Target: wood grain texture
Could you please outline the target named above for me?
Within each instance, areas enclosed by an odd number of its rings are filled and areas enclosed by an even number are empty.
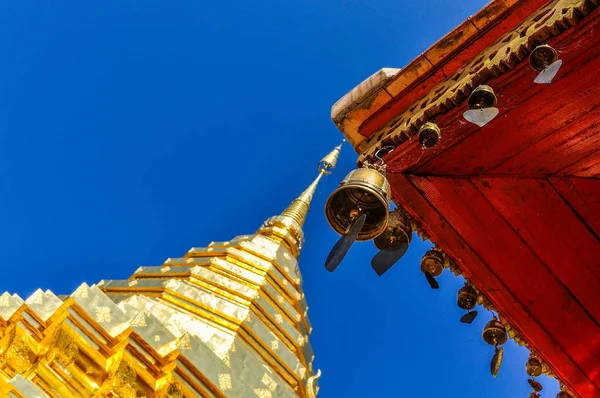
[[[574,176],[586,178],[586,177],[593,178],[600,178],[600,149],[577,162],[555,174],[557,176]]]
[[[583,221],[595,234],[596,238],[600,238],[600,179],[574,178],[550,178],[551,183],[564,200],[568,202],[573,209]]]
[[[471,178],[473,183],[490,203],[547,267],[594,318],[596,323],[600,323],[600,302],[599,298],[600,286],[600,243],[592,231],[583,224],[577,214],[562,198],[548,180],[540,179],[495,178]]]

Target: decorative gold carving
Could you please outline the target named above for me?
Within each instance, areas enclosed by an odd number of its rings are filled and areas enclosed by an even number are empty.
[[[359,158],[359,163],[375,160],[375,153],[384,146],[381,141],[399,146],[417,133],[420,126],[438,115],[445,113],[458,106],[468,98],[471,91],[481,84],[514,68],[522,61],[526,60],[531,51],[550,37],[556,36],[579,22],[582,15],[586,15],[598,5],[593,0],[554,0],[534,13],[515,29],[507,33],[445,81],[434,87],[429,93],[393,119],[378,131],[366,139],[366,150]]]
[[[218,377],[219,387],[222,391],[226,391],[232,389],[232,379],[230,374],[219,374]]]
[[[175,381],[167,384],[156,392],[151,398],[184,398],[184,393],[183,388],[180,383]]]
[[[263,384],[265,384],[270,391],[273,392],[274,392],[277,387],[277,383],[269,374],[265,373],[263,376],[262,380],[261,380]]]
[[[321,371],[319,368],[316,375],[310,377],[308,378],[306,390],[307,388],[307,398],[316,398],[319,389],[315,384],[316,380],[320,378],[321,376]]]
[[[66,367],[72,364],[77,359],[79,352],[79,350],[72,331],[67,326],[63,325],[58,328],[53,337],[46,353],[45,358],[48,362],[57,361]]]
[[[2,354],[0,357],[0,367],[8,366],[18,373],[22,374],[28,371],[32,365],[30,354],[33,356],[27,343],[27,337],[19,328],[14,328],[10,334],[4,337],[7,339],[6,346],[2,347],[0,351]]]
[[[124,360],[121,360],[118,367],[114,373],[109,376],[103,384],[101,388],[102,393],[106,395],[110,393],[116,394],[121,398],[136,398],[138,389],[137,377],[137,373],[133,367]]]
[[[256,395],[257,397],[262,398],[272,398],[272,395],[270,391],[266,389],[258,389],[256,388],[252,390]]]
[[[97,322],[102,323],[110,323],[111,321],[111,309],[108,307],[98,307],[96,310],[96,318]]]

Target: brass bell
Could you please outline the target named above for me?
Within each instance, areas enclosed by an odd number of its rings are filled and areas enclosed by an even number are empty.
[[[472,311],[477,305],[478,294],[471,284],[467,281],[464,286],[459,289],[457,297],[457,305],[462,309],[468,311],[460,318],[460,322],[466,324],[470,324],[474,321],[478,314],[478,311]]]
[[[490,364],[490,370],[493,377],[497,377],[503,358],[503,347],[498,347],[507,342],[508,336],[506,330],[503,324],[495,317],[485,325],[482,335],[484,341],[490,345],[494,346],[495,352]]]
[[[469,311],[476,307],[478,295],[474,288],[467,282],[463,287],[459,289],[457,299],[457,303],[459,308]]]
[[[485,325],[482,335],[483,340],[488,344],[494,346],[502,345],[507,342],[508,336],[506,330],[503,324],[495,317]]]
[[[464,112],[463,117],[468,121],[481,127],[493,120],[499,113],[499,111],[496,107],[497,101],[496,95],[491,87],[486,85],[480,85],[472,92],[468,100],[468,104],[469,110]]]
[[[530,355],[526,364],[526,370],[527,374],[531,377],[537,377],[541,375],[543,370],[542,371],[542,366],[541,362],[534,354],[530,354]]]
[[[383,174],[373,168],[361,168],[353,171],[348,174],[333,193],[329,197],[326,203],[325,212],[328,223],[339,235],[344,235],[349,227],[359,214],[366,214],[366,219],[356,240],[362,241],[372,239],[384,232],[387,226],[389,211],[389,202],[391,198],[391,192],[389,183]]]
[[[442,253],[437,250],[433,249],[428,251],[427,251],[421,260],[420,267],[422,272],[431,274],[431,276],[436,277],[440,276],[443,270],[444,260]]]
[[[426,149],[431,148],[437,144],[441,138],[441,131],[439,127],[435,123],[427,122],[419,129],[418,138],[422,148]]]
[[[420,267],[422,272],[424,273],[429,284],[432,289],[439,289],[439,284],[434,278],[440,276],[443,271],[444,265],[444,258],[442,253],[438,250],[433,249],[428,251],[427,251],[421,260]]]
[[[393,249],[403,244],[410,244],[412,237],[412,229],[409,216],[404,210],[396,209],[389,214],[387,226],[383,233],[378,236],[374,239],[374,243],[378,250],[386,250]]]
[[[486,85],[480,85],[472,92],[469,98],[468,103],[468,107],[472,110],[489,108],[496,107],[497,103],[497,99],[495,94],[493,90],[490,86]]]
[[[558,60],[558,54],[556,50],[552,47],[548,45],[544,44],[538,46],[534,49],[530,55],[529,60],[530,65],[535,71],[541,72],[549,66]]]

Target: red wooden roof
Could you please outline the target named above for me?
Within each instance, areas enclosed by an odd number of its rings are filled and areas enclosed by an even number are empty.
[[[545,2],[524,0],[503,10],[485,29],[473,32],[471,37],[442,56],[433,67],[420,74],[393,95],[390,88],[401,72],[374,83],[360,95],[355,92],[350,105],[345,108],[339,104],[333,119],[363,157],[379,144],[392,144],[397,148],[385,157],[394,200],[407,210],[438,245],[457,262],[466,278],[472,281],[570,389],[581,397],[600,397],[600,12],[597,1],[582,2],[588,15],[579,13],[571,24],[548,34],[543,41],[557,49],[564,65],[550,85],[533,84],[536,73],[528,65],[528,46],[521,47],[522,54],[501,70],[478,79],[494,88],[500,113],[492,122],[480,128],[463,120],[468,94],[455,98],[453,105],[424,112],[417,122],[433,121],[440,127],[443,137],[437,146],[423,151],[413,130],[396,131],[404,112],[425,95],[430,95],[457,70],[516,26]],[[578,2],[555,0],[552,5],[573,4]]]

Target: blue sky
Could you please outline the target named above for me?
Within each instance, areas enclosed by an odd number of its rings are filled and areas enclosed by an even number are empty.
[[[37,1],[21,0],[0,4],[0,254],[3,266],[0,290],[27,296],[38,287],[69,294],[82,282],[127,278],[139,265],[158,265],[168,257],[183,255],[189,248],[255,231],[266,218],[279,212],[316,177],[316,162],[343,138],[329,118],[330,106],[343,94],[381,67],[402,67],[483,5],[486,1],[313,0],[211,1]],[[530,390],[525,372],[526,350],[508,343],[500,376],[494,380],[488,372],[493,349],[481,340],[481,329],[491,316],[483,311],[473,326],[459,324],[461,313],[454,300],[463,281],[446,271],[440,279],[442,290],[431,291],[417,266],[428,245],[416,239],[403,261],[379,279],[368,264],[375,251],[371,242],[357,244],[335,274],[325,272],[323,262],[338,236],[328,228],[323,212],[326,197],[352,168],[357,157],[347,145],[334,174],[322,182],[305,227],[308,242],[300,258],[314,331],[311,340],[317,357],[315,365],[323,370],[321,397],[527,397]],[[546,398],[557,393],[557,382],[542,378]]]

